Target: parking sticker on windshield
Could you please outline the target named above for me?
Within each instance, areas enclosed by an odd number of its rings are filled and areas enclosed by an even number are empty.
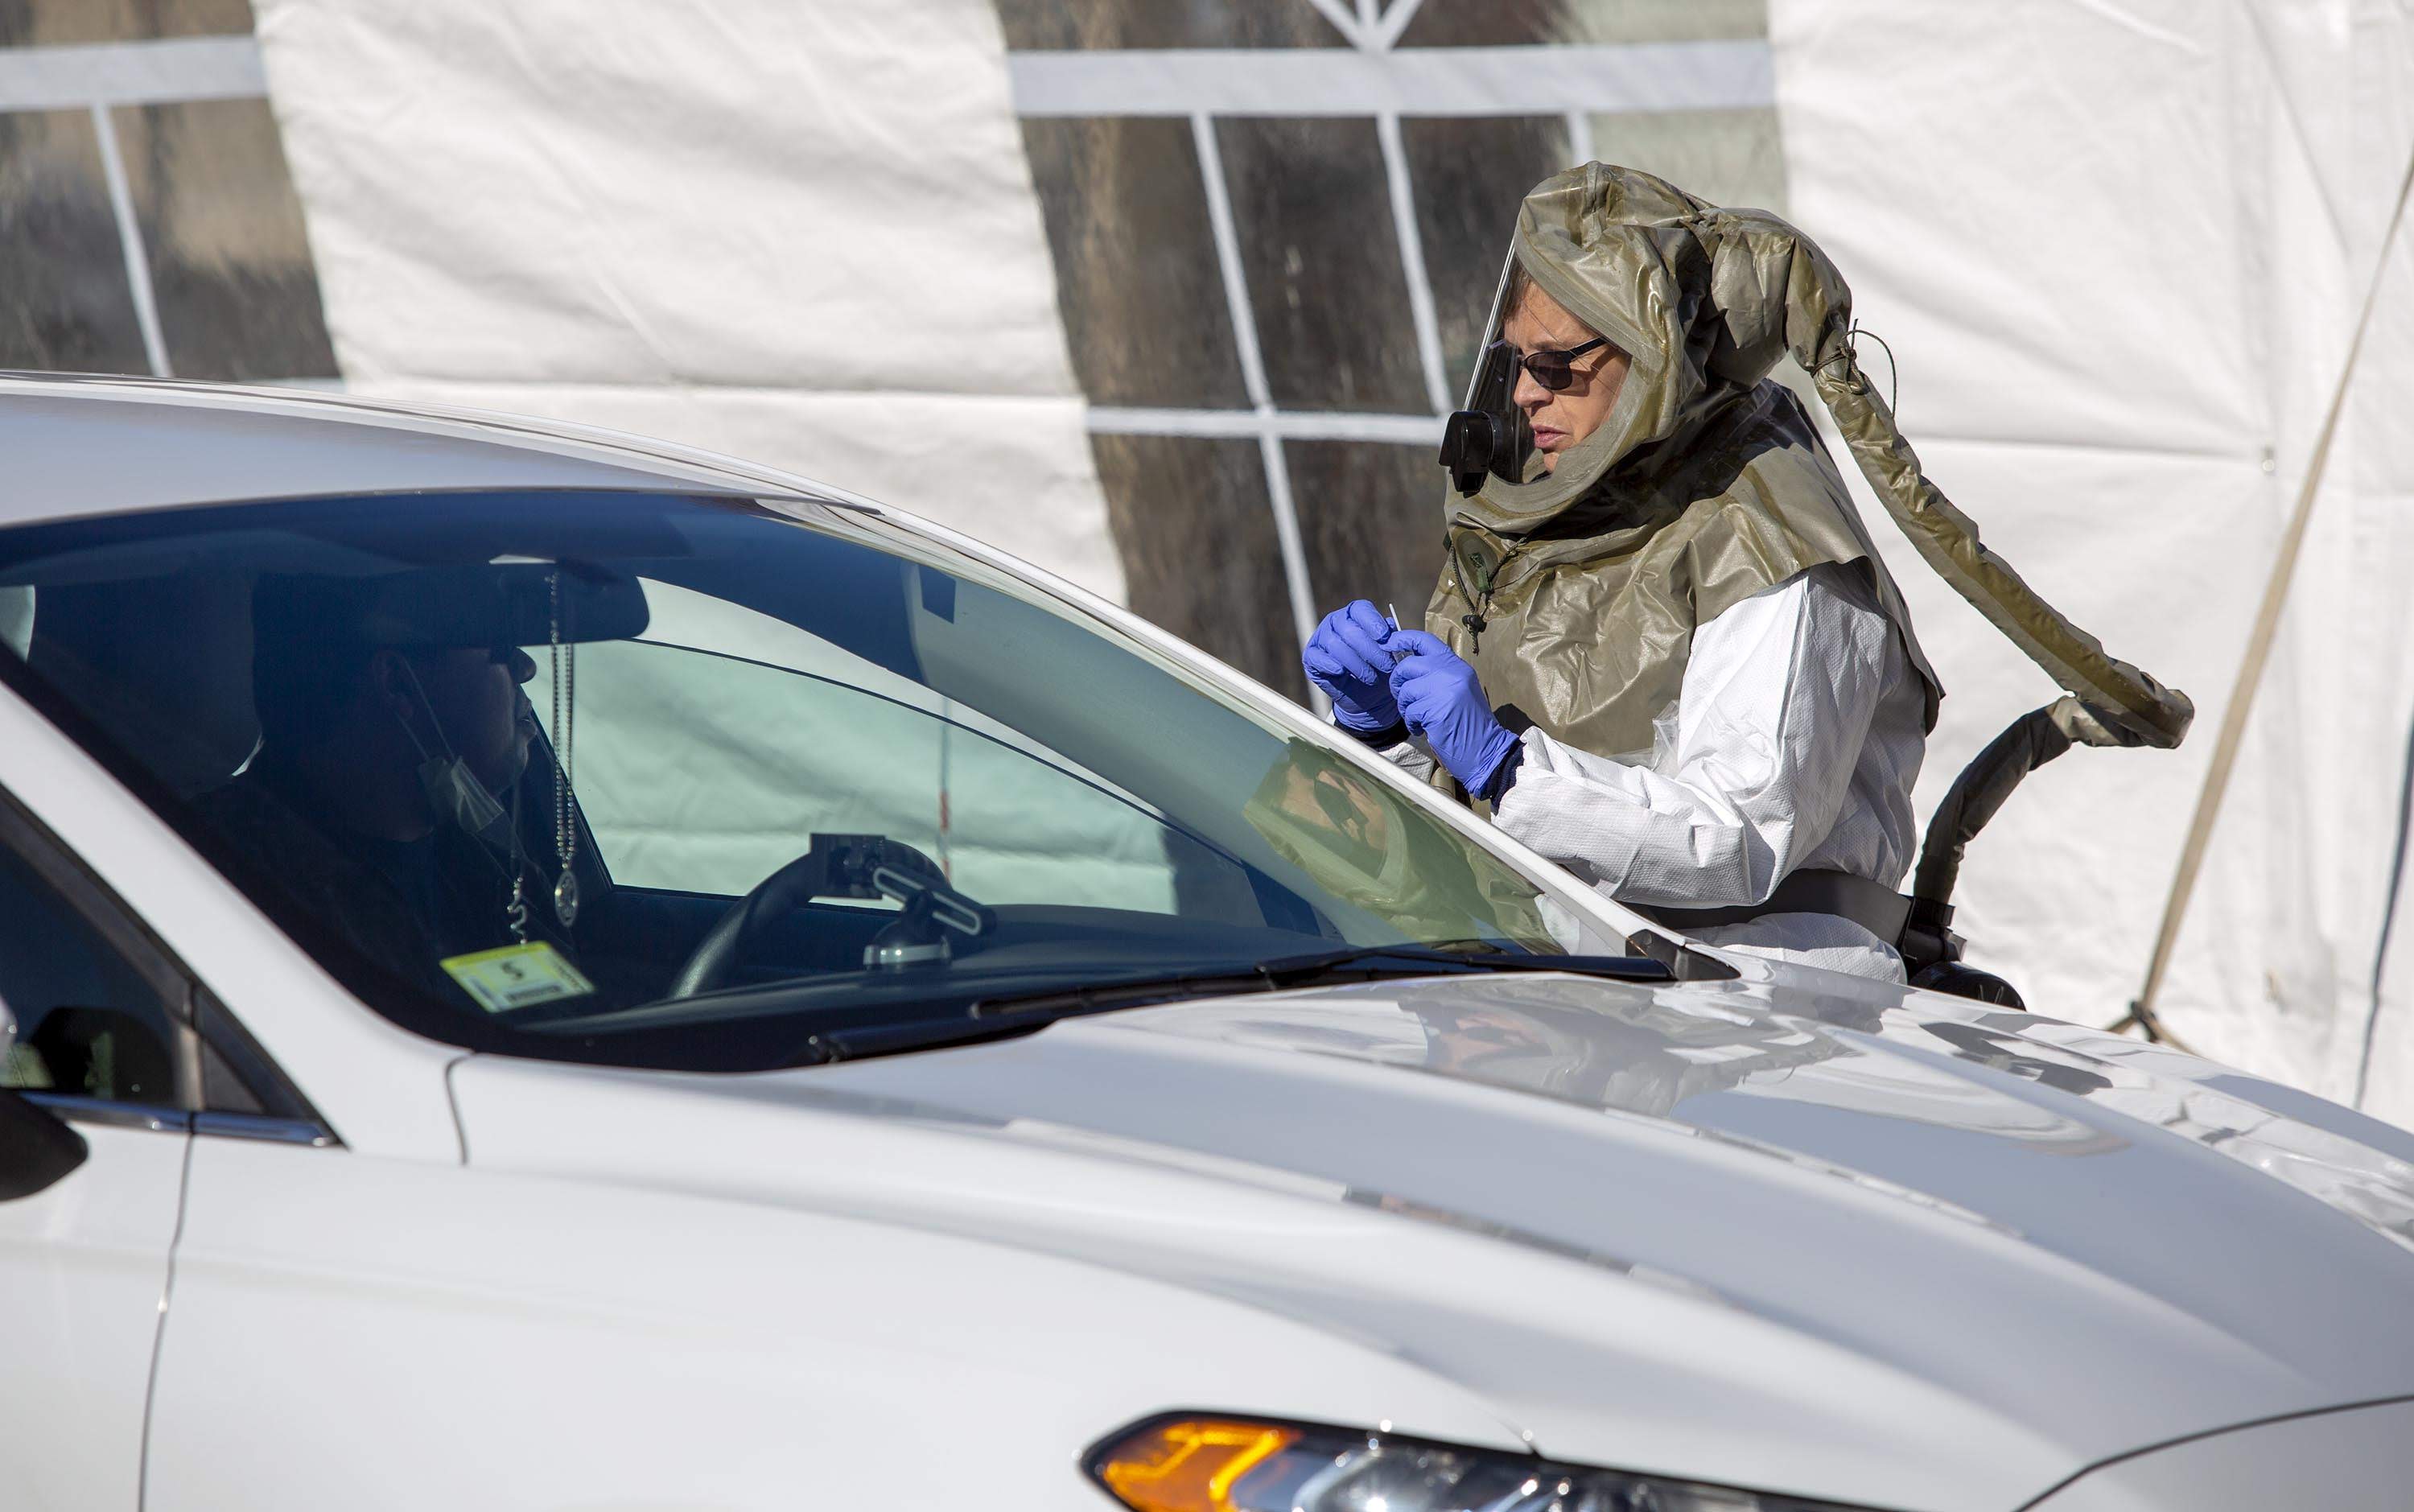
[[[534,941],[443,959],[440,966],[474,1000],[492,1013],[593,993],[593,985],[547,942]]]

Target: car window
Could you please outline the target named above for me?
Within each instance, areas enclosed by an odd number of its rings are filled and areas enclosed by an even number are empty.
[[[156,1107],[176,1107],[172,1017],[156,989],[23,858],[0,847],[0,994],[17,1023],[17,1041],[0,1070],[0,1086]]]
[[[0,590],[12,612],[0,674],[129,785],[365,1002],[419,1032],[474,1048],[703,1070],[783,1064],[813,1037],[964,1020],[973,1005],[1161,973],[1227,975],[1321,951],[1407,946],[1463,951],[1621,954],[1529,876],[1318,739],[1301,735],[1152,646],[995,568],[882,522],[675,495],[549,492],[287,501],[75,520],[0,530]]]
[[[926,852],[953,885],[988,904],[1054,904],[1196,914],[1221,899],[1227,922],[1257,921],[1244,869],[1186,834],[1161,812],[1070,758],[968,707],[759,612],[648,579],[649,627],[641,638],[584,646],[574,665],[579,714],[589,734],[576,773],[577,798],[616,885],[735,896],[796,856],[796,835],[870,830]],[[548,658],[529,685],[533,704],[549,717],[555,682]]]

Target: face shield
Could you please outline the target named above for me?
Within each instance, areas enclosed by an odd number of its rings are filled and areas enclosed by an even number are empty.
[[[1522,218],[1500,273],[1464,407],[1449,418],[1440,460],[1452,476],[1447,513],[1512,535],[1530,532],[1586,498],[1624,458],[1704,419],[1721,397],[1689,359],[1688,305],[1671,295],[1666,279],[1646,257],[1647,239],[1611,235],[1603,246],[1577,242],[1566,234],[1540,234]],[[1536,413],[1518,401],[1521,389],[1531,401],[1538,384],[1551,402],[1582,382],[1587,394],[1602,369],[1592,353],[1608,347],[1621,359],[1613,404],[1603,412],[1546,403],[1562,431],[1546,455],[1535,432]],[[1583,333],[1559,329],[1534,351],[1520,350],[1507,329],[1529,292],[1556,307]],[[1572,437],[1565,432],[1568,417],[1583,422]]]
[[[1488,477],[1512,483],[1520,481],[1533,441],[1524,412],[1514,401],[1519,356],[1501,335],[1517,266],[1513,253],[1505,259],[1484,329],[1483,339],[1463,404],[1446,422],[1439,460],[1451,475],[1452,487],[1463,497],[1479,493]]]

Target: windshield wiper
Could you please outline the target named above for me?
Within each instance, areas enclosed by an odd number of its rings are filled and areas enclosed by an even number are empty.
[[[968,1004],[960,1016],[860,1028],[834,1029],[810,1036],[794,1064],[808,1065],[975,1041],[1030,1032],[1061,1019],[1200,997],[1270,992],[1330,982],[1496,971],[1570,973],[1644,982],[1665,982],[1676,980],[1666,965],[1647,956],[1545,955],[1486,949],[1470,951],[1421,946],[1366,946],[1262,960],[1249,966],[1127,978],[979,997]]]
[[[1245,991],[1271,991],[1338,979],[1374,980],[1436,974],[1436,966],[1448,971],[1539,971],[1570,972],[1647,981],[1673,981],[1667,967],[1648,957],[1547,956],[1520,952],[1414,946],[1372,946],[1263,960],[1245,967],[1121,980],[987,997],[974,1001],[966,1011],[974,1018],[1134,1006],[1133,995],[1149,995],[1157,1000]]]

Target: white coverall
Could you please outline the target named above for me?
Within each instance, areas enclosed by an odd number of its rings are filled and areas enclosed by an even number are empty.
[[[1859,566],[1824,562],[1738,603],[1695,631],[1673,718],[1663,714],[1648,767],[1579,751],[1535,728],[1523,735],[1523,764],[1495,810],[1505,831],[1619,901],[1680,908],[1758,905],[1796,867],[1843,871],[1897,888],[1915,856],[1911,791],[1924,755],[1924,688]],[[1789,912],[1696,932],[1703,943],[1900,982],[1904,967],[1888,941],[1835,914]],[[1433,759],[1415,742],[1386,753],[1408,770],[1429,773]]]

